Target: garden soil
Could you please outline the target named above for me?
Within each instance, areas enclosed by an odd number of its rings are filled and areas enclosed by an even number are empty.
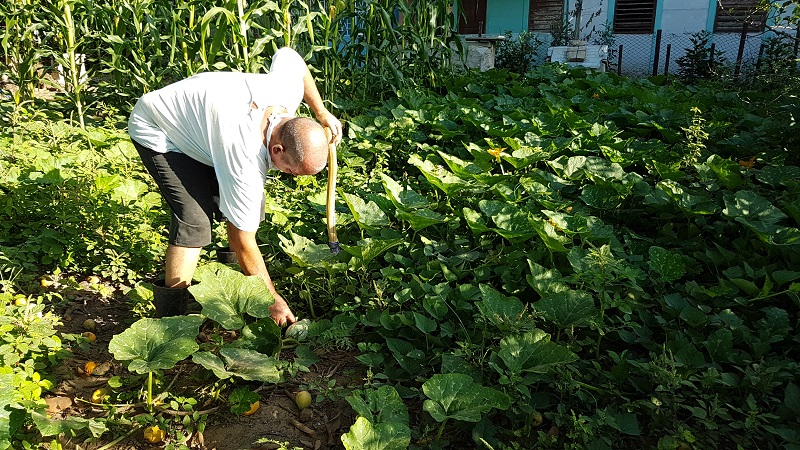
[[[364,370],[349,352],[335,350],[328,352],[319,352],[320,362],[311,366],[309,373],[301,373],[294,379],[279,385],[237,382],[237,386],[246,386],[260,394],[260,408],[250,416],[233,415],[225,401],[211,401],[195,405],[194,410],[207,412],[208,418],[204,433],[195,433],[184,443],[192,450],[263,450],[284,448],[319,449],[343,449],[340,437],[355,422],[355,414],[342,397],[349,386],[358,386]],[[63,289],[64,303],[57,311],[64,323],[58,332],[79,334],[83,332],[85,319],[94,319],[96,341],[86,348],[73,348],[71,356],[56,369],[57,384],[45,397],[51,418],[81,417],[86,418],[107,418],[108,410],[89,403],[93,390],[106,387],[110,377],[129,375],[124,365],[114,359],[108,351],[108,344],[113,336],[126,330],[138,317],[131,310],[132,301],[107,284],[96,290],[83,281],[79,289]],[[99,440],[86,442],[65,437],[60,439],[65,450],[137,450],[162,448],[169,440],[156,445],[146,443],[141,428],[127,436],[129,425],[115,432],[106,432]],[[204,375],[202,368],[184,360],[162,377],[170,392],[187,397],[202,398],[200,391],[214,380],[200,380]],[[311,386],[312,397],[318,398],[329,384],[339,388],[338,395],[329,395],[321,402],[314,401],[308,412],[301,414],[293,399],[300,386]],[[124,411],[127,418],[146,413],[142,404],[135,405],[119,404],[116,411]],[[90,377],[81,372],[88,361],[93,361],[98,365]],[[294,352],[286,351],[281,358],[291,358]],[[130,386],[133,398],[140,386]],[[161,413],[168,417],[175,414],[174,410]]]

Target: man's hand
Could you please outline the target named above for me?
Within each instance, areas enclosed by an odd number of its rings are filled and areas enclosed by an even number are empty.
[[[338,144],[342,141],[342,136],[343,132],[341,123],[333,114],[326,110],[317,115],[317,119],[322,126],[330,128],[333,136],[333,143]]]
[[[294,323],[296,318],[284,299],[277,293],[268,272],[262,255],[255,239],[255,232],[246,232],[239,229],[229,222],[227,223],[228,239],[231,248],[236,252],[239,264],[244,274],[250,276],[252,275],[261,277],[276,301],[270,308],[271,316],[276,323],[280,326],[287,324]]]
[[[275,300],[274,304],[270,308],[271,316],[276,323],[281,326],[296,322],[296,316],[293,314],[285,300],[278,293],[272,293]]]

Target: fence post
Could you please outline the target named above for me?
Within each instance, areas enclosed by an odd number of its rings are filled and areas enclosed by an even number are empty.
[[[671,43],[666,46],[665,60],[664,75],[668,75],[669,73],[669,67],[671,51]]]
[[[662,31],[660,28],[656,33],[655,49],[653,66],[652,75],[657,76],[660,57],[660,48],[662,37]]]
[[[761,65],[762,61],[763,53],[765,49],[765,44],[762,43],[760,46],[757,60],[755,68],[755,72],[758,73],[760,70]]]
[[[798,54],[798,50],[800,49],[800,28],[796,29],[796,33],[794,45],[794,54],[796,58]]]
[[[714,62],[716,43],[712,42],[710,47],[709,64],[709,71],[713,71],[714,66]]]
[[[748,22],[746,20],[743,24],[742,32],[741,34],[737,56],[735,68],[734,73],[734,77],[738,77],[741,71],[744,50],[747,38],[747,34],[749,26]]]
[[[622,74],[622,70],[623,50],[623,44],[619,45],[618,53],[617,74],[620,75]]]

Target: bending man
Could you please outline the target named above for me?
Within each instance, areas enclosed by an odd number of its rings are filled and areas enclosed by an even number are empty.
[[[227,220],[228,241],[244,273],[261,277],[275,298],[271,311],[272,318],[280,325],[294,322],[296,318],[285,301],[275,290],[256,240],[256,232],[265,215],[264,186],[268,170],[275,169],[294,175],[313,175],[322,170],[327,162],[328,142],[323,126],[330,127],[337,143],[341,140],[342,124],[324,106],[314,80],[301,56],[291,49],[283,48],[275,54],[268,74],[221,72],[202,73],[144,95],[136,104],[129,120],[129,133],[145,166],[156,182],[171,212],[164,285],[155,287],[154,300],[157,317],[185,314],[189,294],[187,290],[197,265],[201,248],[211,243],[213,220]],[[312,119],[293,117],[303,99],[315,114],[319,124]]]

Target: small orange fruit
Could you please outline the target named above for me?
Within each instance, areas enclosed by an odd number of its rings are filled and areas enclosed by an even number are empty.
[[[96,335],[93,333],[88,331],[81,334],[85,337],[90,341],[93,342],[97,341],[96,340]]]
[[[85,364],[84,368],[84,372],[87,376],[91,376],[97,366],[96,362],[90,361]]]
[[[94,403],[102,403],[105,398],[108,394],[107,390],[103,388],[101,388],[96,390],[92,393],[91,400]]]
[[[254,401],[256,402],[252,403],[250,408],[248,411],[244,413],[245,416],[249,416],[253,414],[258,410],[260,406],[260,402],[258,401]]]

